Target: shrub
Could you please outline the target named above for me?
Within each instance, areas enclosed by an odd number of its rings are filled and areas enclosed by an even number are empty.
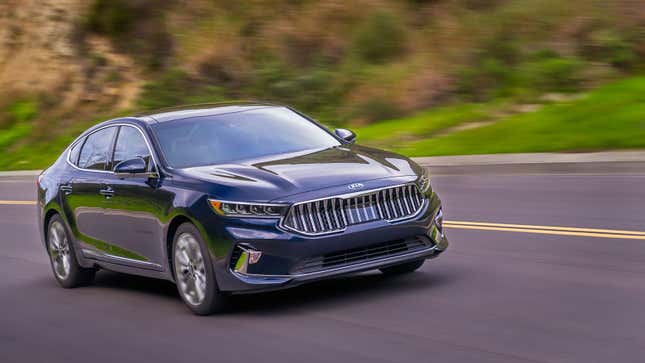
[[[391,59],[403,51],[405,38],[405,30],[400,19],[393,14],[388,12],[381,11],[371,15],[359,26],[354,35],[352,43],[352,47],[360,58],[365,61],[373,63],[380,63]]]
[[[547,92],[551,91],[560,92],[567,92],[576,91],[579,87],[581,82],[580,75],[580,71],[583,66],[583,62],[575,58],[565,58],[551,52],[542,52],[532,59],[523,64],[520,68],[519,77],[521,77],[521,86],[529,88],[533,90]]]
[[[638,57],[635,51],[635,46],[622,35],[615,31],[610,29],[599,29],[589,33],[587,37],[583,42],[582,47],[582,52],[585,57],[591,60],[599,61],[608,63],[617,68],[624,70],[629,70],[637,63]]]
[[[375,121],[393,119],[401,116],[402,112],[394,101],[388,97],[380,96],[373,96],[369,97],[365,97],[359,101],[351,108],[350,117],[361,122],[370,123]]]
[[[336,114],[328,111],[340,101],[340,91],[335,83],[334,70],[324,63],[316,63],[312,67],[304,69],[293,68],[276,58],[266,57],[257,61],[254,74],[255,81],[251,89],[246,92],[259,99],[274,101],[291,105],[305,112],[317,115],[325,114],[325,121],[336,118]]]
[[[513,69],[498,60],[494,58],[484,58],[478,66],[466,66],[459,69],[457,77],[457,93],[469,100],[474,101],[481,101],[486,100],[510,87],[513,81]]]
[[[156,0],[140,0],[136,1],[118,0],[95,0],[91,6],[83,27],[83,31],[102,35],[112,39],[114,47],[123,52],[134,55],[136,60],[151,70],[157,70],[164,66],[166,60],[171,54],[172,46],[171,37],[167,30],[163,11],[165,7],[171,5],[174,1]],[[82,40],[84,34],[78,34]]]
[[[116,37],[128,32],[134,19],[133,11],[126,0],[96,0],[90,9],[87,21],[88,28],[94,33],[106,35],[112,37]]]
[[[157,80],[146,83],[143,88],[139,100],[139,106],[145,109],[156,109],[184,104],[188,104],[214,102],[220,101],[226,98],[222,89],[214,85],[203,85],[198,82],[182,71],[177,69],[173,69],[162,74]]]

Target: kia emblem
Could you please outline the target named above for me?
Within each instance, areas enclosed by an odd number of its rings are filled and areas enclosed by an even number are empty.
[[[348,188],[352,190],[357,189],[363,188],[365,186],[361,183],[353,183],[348,185]]]

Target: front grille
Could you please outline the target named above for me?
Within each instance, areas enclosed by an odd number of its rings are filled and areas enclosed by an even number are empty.
[[[377,220],[395,221],[413,216],[423,207],[425,196],[420,193],[416,185],[409,184],[399,186],[371,191],[360,194],[353,194],[347,197],[338,196],[319,200],[294,204],[282,221],[282,226],[293,231],[313,235],[343,231],[347,226]]]
[[[301,274],[310,273],[343,266],[380,259],[381,258],[390,257],[423,249],[432,246],[433,243],[428,239],[421,236],[405,239],[401,239],[372,245],[365,247],[350,249],[323,255],[306,259],[292,272],[295,274]]]

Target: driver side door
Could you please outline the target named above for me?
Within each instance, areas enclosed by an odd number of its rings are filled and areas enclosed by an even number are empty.
[[[160,188],[162,184],[151,148],[143,131],[134,125],[120,125],[114,145],[112,161],[112,169],[121,162],[135,158],[141,158],[146,161],[148,173],[121,176],[111,173],[110,178],[105,187],[111,191],[111,195],[104,202],[103,224],[110,227],[110,232],[106,237],[106,242],[118,249],[120,253],[120,263],[140,268],[157,270],[161,270],[166,258],[164,231],[164,217],[169,209],[172,202],[172,195]]]

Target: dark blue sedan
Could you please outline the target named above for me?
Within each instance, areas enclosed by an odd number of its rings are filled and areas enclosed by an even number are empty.
[[[106,121],[89,129],[76,139],[38,179],[39,224],[55,277],[60,285],[69,288],[90,283],[99,268],[174,281],[181,297],[194,313],[207,314],[221,310],[229,294],[279,289],[342,274],[378,269],[387,275],[412,272],[447,248],[448,242],[443,233],[441,201],[432,189],[426,171],[408,158],[389,152],[356,145],[354,133],[340,128],[332,132],[309,118],[287,107],[268,104],[241,103],[180,108]]]

